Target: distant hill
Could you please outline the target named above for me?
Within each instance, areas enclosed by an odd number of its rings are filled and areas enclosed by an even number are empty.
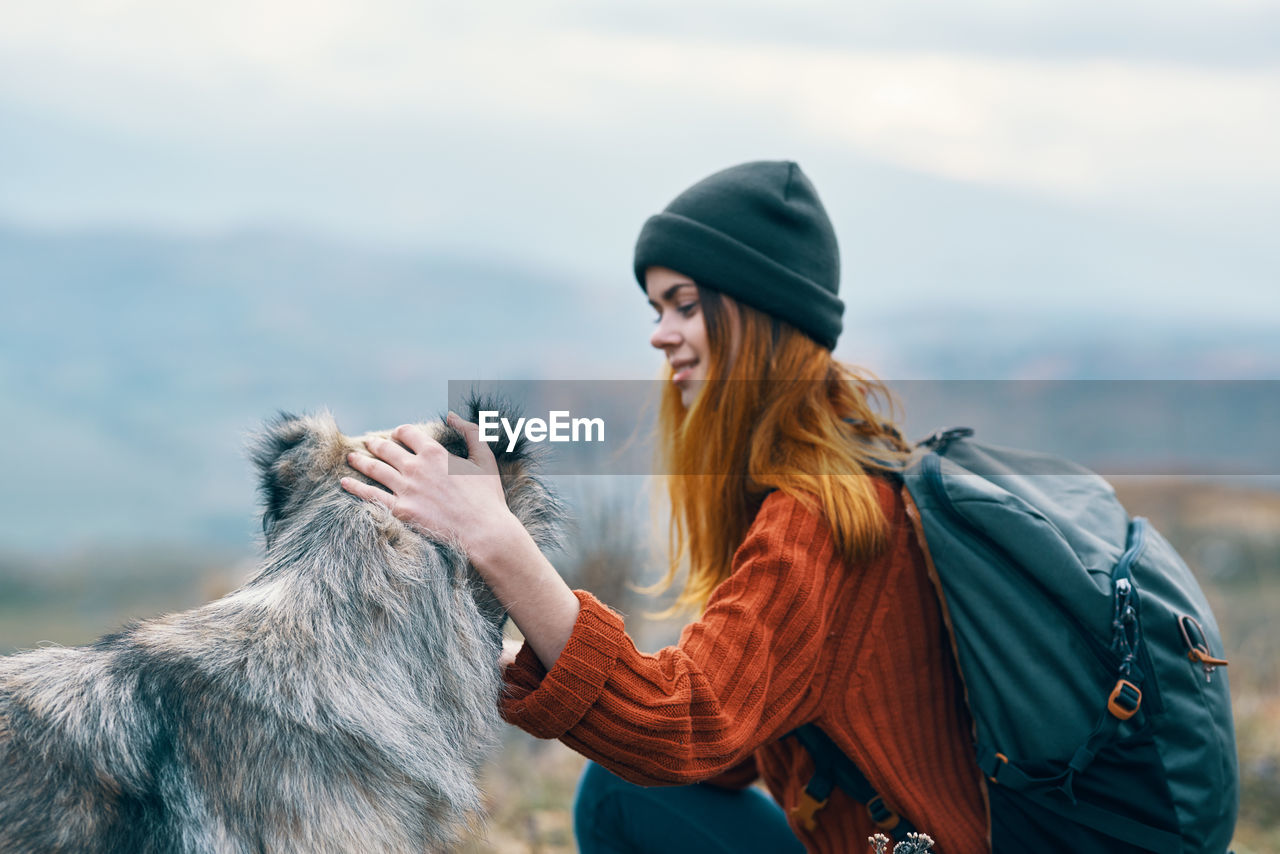
[[[624,266],[614,281],[596,282],[490,259],[378,250],[288,233],[261,231],[206,237],[120,231],[44,232],[0,227],[0,406],[0,438],[8,487],[0,497],[0,551],[69,550],[96,543],[149,541],[205,543],[247,548],[252,536],[253,480],[240,448],[245,433],[278,410],[332,409],[345,429],[356,432],[434,415],[445,407],[447,380],[514,379],[649,378],[660,362],[647,345],[649,311]],[[1100,324],[1082,317],[936,306],[867,315],[851,311],[838,355],[868,364],[887,379],[1280,378],[1280,337],[1274,317],[1240,328],[1196,328],[1194,320],[1151,323],[1139,318]]]
[[[447,380],[500,376],[535,377],[565,351],[545,343],[553,335],[597,354],[606,351],[607,330],[571,286],[525,270],[513,270],[483,261],[374,252],[280,234],[258,233],[201,239],[107,232],[48,234],[0,229],[0,275],[5,301],[0,317],[0,428],[7,477],[24,487],[0,498],[0,548],[59,547],[100,539],[248,541],[253,487],[240,448],[245,433],[278,410],[332,409],[347,430],[361,431],[437,415],[446,405]]]

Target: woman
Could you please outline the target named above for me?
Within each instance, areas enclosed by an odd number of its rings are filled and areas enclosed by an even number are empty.
[[[651,343],[667,360],[659,431],[673,513],[671,571],[686,560],[690,570],[678,602],[701,610],[676,645],[649,656],[636,651],[617,616],[586,591],[571,591],[505,507],[492,455],[473,425],[450,419],[467,437],[470,460],[452,462],[489,477],[445,477],[447,454],[439,444],[409,426],[369,449],[377,458],[352,456],[353,467],[389,488],[390,494],[348,478],[343,484],[356,495],[388,504],[398,517],[458,539],[528,640],[506,669],[505,717],[537,736],[558,738],[590,758],[574,809],[582,851],[862,851],[875,827],[865,808],[837,789],[809,826],[796,810],[814,764],[792,730],[815,722],[863,772],[889,807],[932,836],[946,854],[987,851],[986,810],[971,750],[971,728],[936,598],[897,490],[883,471],[904,449],[894,429],[878,420],[867,399],[880,388],[831,359],[842,317],[835,234],[813,186],[794,162],[755,162],[732,167],[698,182],[645,224],[636,246],[635,274],[658,317]],[[760,777],[783,809],[746,785]]]

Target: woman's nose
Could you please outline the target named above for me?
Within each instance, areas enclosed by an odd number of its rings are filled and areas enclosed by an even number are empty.
[[[664,316],[657,325],[650,339],[651,346],[657,349],[664,350],[680,344],[680,336],[673,323],[669,322],[668,317]]]

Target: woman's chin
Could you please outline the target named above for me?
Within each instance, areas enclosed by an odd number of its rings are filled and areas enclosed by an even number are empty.
[[[683,380],[677,384],[683,406],[686,410],[692,407],[697,398],[702,385],[701,381],[691,380]]]

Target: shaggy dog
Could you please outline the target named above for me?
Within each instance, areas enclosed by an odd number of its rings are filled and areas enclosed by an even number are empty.
[[[266,558],[245,586],[200,608],[134,624],[83,648],[46,648],[0,659],[0,850],[8,854],[193,852],[420,853],[446,848],[480,804],[475,772],[497,739],[502,609],[460,552],[396,520],[382,505],[357,499],[339,488],[340,476],[358,476],[344,461],[367,437],[346,438],[328,415],[278,418],[258,437],[252,454],[261,474]],[[533,476],[526,448],[498,454],[508,504],[542,546],[559,538],[562,504]],[[466,453],[462,436],[439,422],[424,426],[458,456]]]

